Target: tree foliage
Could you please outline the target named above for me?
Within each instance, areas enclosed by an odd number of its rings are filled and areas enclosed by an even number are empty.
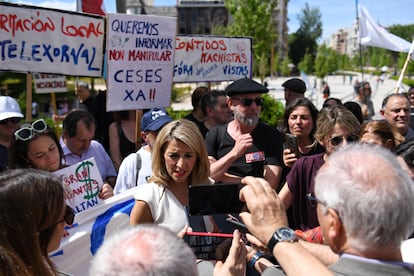
[[[248,36],[252,37],[253,45],[254,70],[256,74],[263,64],[259,66],[259,62],[265,57],[269,63],[267,68],[270,68],[270,64],[271,48],[275,46],[276,37],[277,37],[274,24],[272,20],[272,15],[277,4],[277,0],[225,0],[226,7],[233,18],[233,22],[230,23],[227,28],[227,35],[234,36]]]
[[[336,51],[330,48],[329,48],[324,44],[323,44],[318,48],[318,53],[315,60],[315,72],[316,76],[323,79],[326,75],[330,74],[338,70],[339,68],[339,63],[340,57],[336,52]]]
[[[300,24],[299,28],[290,39],[289,44],[289,56],[293,63],[297,65],[303,60],[306,53],[309,53],[312,57],[312,61],[316,57],[318,45],[317,44],[317,40],[321,37],[323,29],[322,30],[321,14],[319,8],[311,8],[307,2],[302,10],[302,14],[298,15],[298,19]]]

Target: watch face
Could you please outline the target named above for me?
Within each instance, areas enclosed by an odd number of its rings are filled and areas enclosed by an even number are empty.
[[[292,229],[287,227],[283,227],[279,229],[278,229],[277,233],[279,236],[280,240],[290,240],[295,238],[296,236],[296,235]]]

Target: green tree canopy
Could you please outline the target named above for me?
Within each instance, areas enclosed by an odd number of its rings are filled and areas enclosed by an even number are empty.
[[[248,36],[252,37],[253,43],[253,56],[255,64],[254,67],[256,71],[259,69],[259,62],[263,61],[264,56],[270,63],[272,49],[275,45],[276,37],[277,37],[274,24],[272,20],[272,15],[277,5],[277,0],[226,0],[225,3],[228,10],[233,17],[233,21],[228,26],[227,31],[227,35],[234,36]],[[270,69],[270,64],[266,67]]]
[[[298,19],[300,23],[300,27],[294,34],[291,38],[289,42],[289,56],[293,63],[297,65],[303,60],[306,53],[308,52],[312,57],[313,60],[317,53],[317,40],[321,37],[323,29],[322,30],[321,14],[319,8],[311,8],[307,2],[302,10],[302,14],[298,15]]]

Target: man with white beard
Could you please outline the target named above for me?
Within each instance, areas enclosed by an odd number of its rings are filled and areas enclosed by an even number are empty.
[[[264,100],[260,95],[269,91],[266,87],[253,80],[247,78],[243,78],[233,82],[225,90],[228,97],[228,104],[234,115],[234,119],[228,123],[211,129],[207,134],[205,140],[210,161],[211,177],[217,182],[240,182],[241,178],[245,176],[251,176],[260,177],[266,179],[275,190],[278,186],[282,170],[281,163],[282,142],[280,133],[274,128],[259,121],[260,113]]]

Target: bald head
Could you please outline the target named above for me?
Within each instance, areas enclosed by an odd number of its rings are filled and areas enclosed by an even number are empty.
[[[148,225],[142,224],[115,234],[105,241],[93,259],[91,268],[90,275],[111,276],[120,275],[129,276],[159,275],[163,276],[174,275],[194,276],[197,275],[196,261],[195,256],[186,243],[175,234],[165,228],[155,225]]]

